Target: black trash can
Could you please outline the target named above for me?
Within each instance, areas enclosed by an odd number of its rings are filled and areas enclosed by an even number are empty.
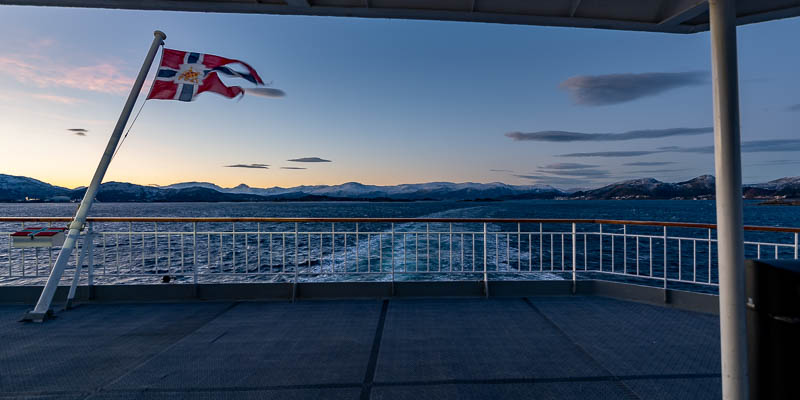
[[[800,399],[800,380],[797,373],[800,368],[800,261],[756,260],[747,260],[746,265],[747,328],[748,348],[749,387],[751,399]]]

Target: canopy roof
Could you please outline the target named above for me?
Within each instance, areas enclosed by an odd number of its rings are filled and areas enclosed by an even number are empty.
[[[706,0],[0,0],[0,4],[56,6],[98,8],[209,12],[362,17],[499,23],[527,25],[556,26],[679,33],[690,33],[709,30],[708,4]],[[737,24],[745,24],[800,15],[800,0],[736,0]]]

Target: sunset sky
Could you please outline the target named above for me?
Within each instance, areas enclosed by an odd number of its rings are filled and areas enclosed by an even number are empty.
[[[258,187],[335,184],[351,181],[383,185],[436,181],[547,184],[563,188],[586,187],[644,176],[674,182],[713,172],[712,106],[708,33],[679,35],[468,23],[339,18],[99,10],[0,6],[0,173],[27,176],[69,188],[88,184],[156,28],[167,33],[166,47],[212,54],[248,61],[271,86],[287,92],[284,98],[245,97],[235,101],[207,92],[193,102],[149,100],[104,179],[162,185],[186,181],[206,181],[229,187],[242,183]],[[739,27],[740,78],[744,181],[749,183],[800,175],[800,78],[800,18]],[[229,85],[253,86],[242,79],[222,78]],[[262,163],[264,168],[242,168]]]

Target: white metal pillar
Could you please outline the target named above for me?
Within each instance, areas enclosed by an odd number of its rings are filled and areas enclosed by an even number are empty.
[[[742,202],[742,186],[738,86],[738,79],[735,0],[709,0],[710,28],[714,106],[715,158],[716,182],[716,207],[717,217],[721,355],[723,399],[746,399],[748,394],[745,314],[746,310]]]
[[[63,273],[85,223],[89,211],[113,156],[132,110],[144,83],[145,79],[159,47],[167,37],[163,32],[155,31],[152,43],[110,138],[90,184],[82,200],[74,218],[70,224],[67,236],[49,276],[45,286],[33,311],[29,312],[23,317],[23,321],[43,321],[51,313],[50,306]]]

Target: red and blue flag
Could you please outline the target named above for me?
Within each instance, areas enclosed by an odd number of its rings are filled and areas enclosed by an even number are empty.
[[[244,93],[244,89],[239,86],[227,86],[219,79],[219,73],[229,76],[243,78],[254,84],[260,85],[264,84],[254,69],[242,61],[206,54],[168,49],[163,49],[162,59],[152,88],[147,99],[157,99],[191,101],[199,94],[207,91],[217,93],[229,98],[233,98]],[[230,64],[240,64],[246,68],[248,72],[240,72],[229,67]]]

